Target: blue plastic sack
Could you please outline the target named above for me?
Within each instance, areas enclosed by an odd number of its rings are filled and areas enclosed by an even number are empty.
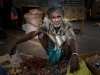
[[[7,75],[1,65],[0,66],[0,74]]]

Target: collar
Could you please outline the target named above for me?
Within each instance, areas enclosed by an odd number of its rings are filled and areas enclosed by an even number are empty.
[[[57,34],[58,34],[62,33],[60,32],[63,31],[65,26],[64,25],[64,21],[62,20],[61,26]],[[52,22],[50,22],[50,26],[51,30],[55,35],[56,33],[56,31],[55,30]]]

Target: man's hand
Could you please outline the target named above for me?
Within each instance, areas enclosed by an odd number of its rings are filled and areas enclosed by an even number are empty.
[[[76,72],[79,68],[79,62],[78,55],[74,54],[75,55],[72,55],[69,61],[70,69],[70,73],[74,73],[75,70]]]
[[[14,54],[16,50],[17,44],[16,43],[12,43],[8,48],[8,52],[10,56]]]

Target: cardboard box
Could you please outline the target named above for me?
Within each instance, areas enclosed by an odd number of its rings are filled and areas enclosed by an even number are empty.
[[[100,69],[89,63],[90,62],[85,61],[87,66],[91,72],[95,75],[100,75]],[[97,54],[100,56],[100,51],[93,51],[95,52],[91,52],[78,55],[84,60],[87,58],[91,57]]]

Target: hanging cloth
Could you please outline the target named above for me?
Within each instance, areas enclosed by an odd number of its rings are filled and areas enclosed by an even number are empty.
[[[11,8],[11,20],[15,20],[18,19],[18,16],[17,12],[13,6]]]

